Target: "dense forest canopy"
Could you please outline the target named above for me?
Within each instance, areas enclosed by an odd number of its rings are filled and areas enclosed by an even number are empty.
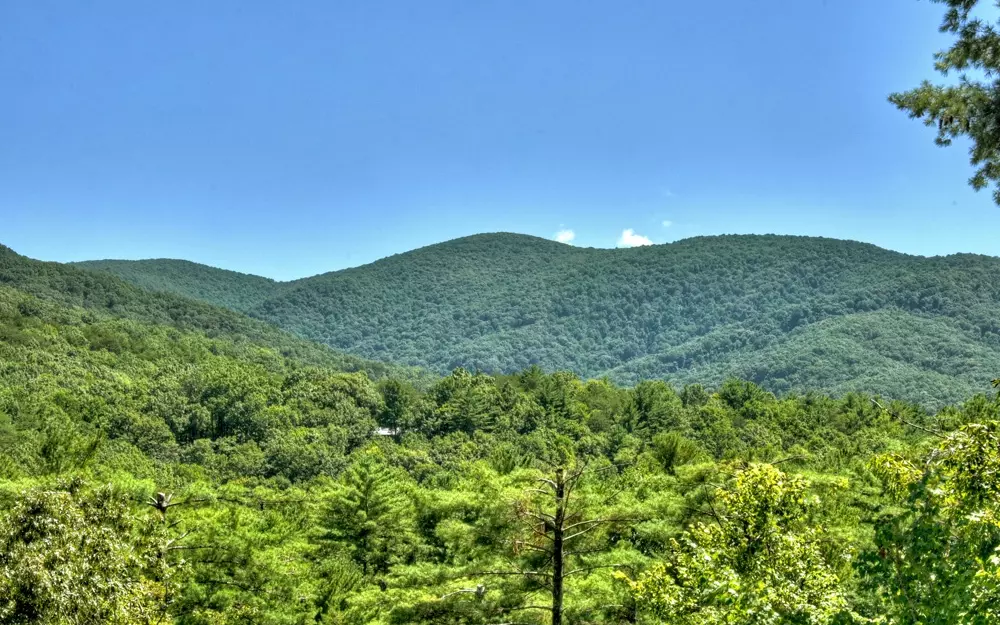
[[[312,342],[297,338],[270,325],[220,307],[162,292],[145,290],[105,273],[80,270],[70,265],[37,261],[20,255],[0,244],[0,285],[56,303],[86,310],[85,318],[108,317],[201,332],[210,337],[224,337],[236,344],[251,344],[270,348],[282,355],[312,364],[329,366],[349,371],[364,370],[376,376],[392,371],[403,377],[419,376],[419,372],[351,356]]]
[[[457,369],[434,379],[408,379],[408,370],[364,370],[364,363],[301,342],[241,316],[187,299],[145,292],[113,278],[4,253],[0,282],[0,623],[358,624],[637,623],[989,623],[998,618],[1000,559],[990,555],[998,547],[1000,400],[994,394],[971,396],[961,405],[930,413],[918,405],[854,393],[835,398],[817,392],[776,396],[750,381],[729,379],[711,388],[646,380],[631,387],[533,367],[502,376]]]
[[[637,249],[584,249],[519,235],[493,233],[450,241],[351,269],[286,283],[176,260],[94,261],[71,266],[28,259],[0,245],[0,625],[655,625],[991,625],[1000,623],[1000,392],[987,388],[1000,369],[1000,259],[980,256],[913,257],[850,241],[778,236],[703,237]],[[976,69],[986,78],[891,95],[896,106],[938,128],[938,143],[971,137],[975,189],[999,182],[1000,32],[975,16],[978,0],[935,0],[948,6],[942,30],[958,40],[936,58],[939,71]]]
[[[100,270],[117,275],[131,283],[151,291],[175,293],[241,312],[247,312],[282,291],[283,284],[268,278],[210,267],[184,260],[157,259],[140,261],[99,260],[74,263],[78,267]]]
[[[579,248],[523,235],[495,234],[468,237],[390,257],[369,265],[287,283],[273,283],[235,273],[170,261],[104,261],[90,265],[146,287],[202,298],[214,304],[233,307],[299,335],[361,357],[422,367],[444,374],[457,367],[494,373],[512,373],[537,364],[547,371],[570,370],[585,378],[606,376],[622,385],[659,377],[681,386],[692,383],[716,385],[733,376],[753,381],[773,392],[820,390],[836,394],[861,390],[912,400],[933,409],[984,390],[983,382],[1000,369],[1000,258],[968,255],[929,258],[908,256],[860,243],[818,238],[775,236],[698,237],[666,245],[614,250]]]

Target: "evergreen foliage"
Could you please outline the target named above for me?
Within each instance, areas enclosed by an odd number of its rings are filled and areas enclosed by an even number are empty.
[[[994,202],[1000,204],[1000,82],[1000,35],[995,25],[976,12],[981,5],[979,0],[933,0],[947,7],[939,31],[955,37],[954,43],[947,49],[934,53],[934,68],[946,77],[953,72],[959,72],[959,80],[946,85],[936,85],[927,80],[914,90],[890,95],[889,101],[912,118],[921,119],[927,127],[937,125],[936,145],[949,146],[955,138],[968,137],[971,141],[970,162],[976,169],[968,183],[977,191],[992,185]]]
[[[168,293],[146,291],[104,272],[86,271],[64,264],[37,261],[20,255],[0,244],[0,287],[9,287],[49,302],[87,310],[80,318],[88,321],[91,317],[114,318],[201,332],[210,337],[225,338],[228,343],[262,346],[299,361],[353,371],[364,370],[376,376],[383,376],[390,372],[403,377],[418,377],[419,373],[347,355],[292,336],[269,325],[223,308]],[[36,303],[23,301],[17,304],[22,312],[30,313]],[[108,336],[106,340],[111,351],[122,347],[114,342],[120,338]]]

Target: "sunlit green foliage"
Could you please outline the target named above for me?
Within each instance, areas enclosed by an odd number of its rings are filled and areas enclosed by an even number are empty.
[[[267,278],[214,268],[183,260],[159,259],[155,260],[130,261],[104,260],[74,263],[82,268],[102,270],[119,276],[131,283],[148,290],[177,294],[214,303],[236,311],[246,312],[281,291],[284,285]]]
[[[533,366],[499,377],[458,368],[432,381],[356,363],[233,315],[170,296],[152,296],[113,279],[0,253],[0,474],[0,623],[78,625],[101,622],[198,625],[319,623],[345,625],[552,623],[555,589],[554,518],[563,515],[562,623],[988,623],[996,621],[1000,449],[1000,401],[980,394],[932,415],[919,405],[860,394],[776,394],[751,381],[734,379],[680,387],[653,378],[630,387]],[[575,477],[560,501],[551,486],[560,470]]]
[[[877,527],[876,546],[867,558],[869,579],[893,614],[893,622],[909,624],[978,624],[1000,622],[1000,421],[990,420],[980,423],[969,423],[948,434],[917,463],[898,456],[880,457],[874,462],[890,493],[902,495],[903,508],[887,515]],[[998,416],[1000,409],[994,405],[992,417]]]
[[[73,313],[79,320],[88,321],[95,318],[131,320],[144,324],[160,324],[181,330],[196,331],[244,348],[264,347],[301,362],[353,371],[362,370],[378,376],[391,372],[398,377],[414,377],[417,373],[382,363],[367,361],[325,348],[317,344],[295,338],[268,325],[228,310],[176,295],[142,290],[125,281],[99,271],[85,271],[69,265],[36,261],[19,255],[0,244],[0,286],[9,287],[53,303],[83,308],[87,313]],[[128,332],[94,329],[88,331],[88,340],[112,352],[128,351],[143,341],[141,329]],[[22,317],[29,317],[42,310],[36,300],[22,299],[15,304]],[[4,320],[3,327],[13,322]],[[14,331],[16,327],[1,331]]]
[[[665,563],[657,564],[630,584],[640,608],[647,608],[666,623],[681,625],[743,624],[829,623],[848,608],[841,583],[822,546],[822,529],[810,521],[811,498],[804,480],[783,473],[771,465],[755,465],[737,474],[732,487],[719,491],[712,522],[698,522],[673,541]]]
[[[132,624],[164,622],[171,597],[171,586],[175,571],[166,558],[167,542],[154,519],[140,515],[120,490],[111,485],[91,490],[75,480],[47,489],[36,488],[25,491],[0,518],[0,623],[70,625],[86,623],[111,623]]]
[[[404,471],[390,470],[376,446],[362,451],[344,471],[338,488],[328,503],[320,522],[323,533],[320,539],[330,552],[343,550],[361,569],[363,575],[385,574],[393,564],[404,561],[415,552],[414,515],[412,500],[412,487]]]

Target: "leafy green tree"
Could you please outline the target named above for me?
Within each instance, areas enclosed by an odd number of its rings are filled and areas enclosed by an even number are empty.
[[[389,379],[382,382],[378,387],[382,394],[384,407],[379,416],[378,421],[379,425],[396,431],[411,427],[414,419],[415,391],[400,380],[394,379]]]
[[[945,438],[918,464],[897,455],[882,456],[872,462],[890,494],[899,495],[905,506],[902,510],[885,516],[878,525],[874,549],[864,561],[863,572],[889,607],[896,624],[980,624],[1000,622],[1000,421],[966,424]]]
[[[46,406],[45,413],[42,417],[41,438],[37,453],[44,472],[50,474],[57,475],[67,471],[81,469],[92,460],[103,440],[103,436],[98,432],[88,438],[81,435],[76,426],[57,406]]]
[[[704,455],[704,451],[695,443],[674,432],[664,432],[653,437],[651,448],[652,454],[662,468],[670,474],[675,474],[677,467],[688,463]]]
[[[119,623],[123,625],[168,622],[166,611],[171,572],[165,561],[158,525],[151,517],[137,514],[127,497],[112,485],[89,491],[81,482],[72,481],[52,490],[35,489],[27,493],[0,518],[0,624],[74,625],[88,623]]]
[[[578,395],[579,399],[587,408],[586,426],[593,432],[598,433],[612,431],[621,420],[631,400],[630,393],[625,389],[618,387],[605,377],[601,379],[587,381],[583,386]]]
[[[997,122],[1000,117],[1000,34],[994,25],[974,14],[980,0],[933,0],[946,5],[947,9],[940,31],[957,37],[949,49],[935,53],[935,69],[944,75],[954,72],[961,72],[957,84],[936,85],[926,81],[911,91],[891,94],[889,101],[912,117],[922,119],[927,126],[937,125],[936,144],[947,147],[956,137],[967,136],[971,140],[970,163],[977,168],[969,183],[977,191],[991,185],[995,185],[994,200],[1000,205],[1000,126]],[[979,75],[979,80],[970,76],[969,72]]]
[[[775,397],[753,382],[734,379],[729,379],[718,389],[717,397],[739,413],[743,418],[754,419],[766,414],[768,405],[773,405]]]
[[[176,534],[169,547],[174,556],[181,556],[188,567],[170,606],[177,625],[263,625],[310,622],[317,615],[317,581],[319,568],[310,566],[314,545],[310,542],[309,532],[315,517],[311,495],[294,487],[277,491],[262,487],[250,489],[238,484],[214,485],[211,491],[173,499],[179,507],[170,506],[166,525]]]
[[[442,379],[430,389],[429,395],[433,400],[435,406],[431,413],[425,416],[421,425],[424,431],[434,434],[447,434],[455,432],[462,432],[470,434],[478,430],[493,430],[500,419],[501,398],[496,380],[490,376],[471,373],[460,367]]]
[[[594,472],[581,465],[567,469],[560,465],[543,474],[531,472],[540,488],[528,488],[515,503],[517,533],[512,540],[513,557],[495,570],[477,572],[477,576],[492,580],[478,586],[480,595],[485,594],[492,583],[499,578],[506,585],[502,605],[493,606],[501,613],[544,613],[543,622],[553,625],[579,620],[586,614],[593,616],[619,613],[621,606],[597,605],[580,590],[587,589],[593,595],[597,587],[607,593],[607,588],[594,584],[591,578],[627,563],[613,559],[620,556],[633,560],[635,555],[615,543],[621,532],[639,520],[619,513],[613,501],[619,492],[601,498],[601,493],[587,492],[585,481]],[[567,591],[574,583],[576,592],[574,599],[567,600]],[[534,617],[526,616],[522,622],[538,622]],[[604,466],[605,471],[614,467]]]
[[[263,448],[267,458],[267,470],[270,475],[280,475],[293,482],[304,482],[320,475],[335,475],[346,463],[347,433],[333,425],[322,428],[311,428],[297,427],[285,429],[272,433]]]
[[[238,366],[230,361],[214,360],[192,372],[184,382],[184,388],[191,404],[199,407],[195,410],[202,418],[188,422],[195,428],[189,435],[192,439],[205,437],[218,438],[234,436],[242,441],[263,439],[269,428],[267,405],[277,402],[275,381],[260,367]]]
[[[708,393],[701,384],[689,384],[685,385],[680,396],[685,407],[697,407],[703,405],[708,402],[709,397]]]
[[[671,544],[668,558],[630,582],[640,611],[648,611],[664,622],[675,625],[829,623],[848,607],[838,579],[821,546],[822,530],[805,522],[811,503],[804,479],[783,473],[771,465],[759,464],[737,474],[732,487],[718,492],[718,508],[712,508],[713,523],[697,523]]]

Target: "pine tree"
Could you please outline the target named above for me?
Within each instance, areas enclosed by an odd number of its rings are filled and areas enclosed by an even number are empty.
[[[978,191],[992,184],[996,187],[993,196],[996,203],[1000,204],[1000,78],[1000,35],[995,26],[972,14],[979,0],[933,0],[948,6],[940,31],[956,35],[957,39],[949,49],[935,53],[935,69],[945,76],[954,71],[960,72],[959,83],[950,85],[936,85],[926,81],[913,90],[889,95],[889,101],[914,118],[919,118],[928,126],[937,125],[936,144],[947,147],[956,137],[965,136],[971,138],[970,161],[977,169],[968,182]],[[972,70],[983,77],[979,80],[972,78],[966,72]]]
[[[342,549],[360,566],[365,575],[376,575],[386,573],[392,564],[405,557],[412,544],[413,534],[413,510],[403,480],[386,465],[378,448],[370,447],[360,452],[357,459],[347,468],[340,480],[340,487],[331,499],[322,522],[325,530],[321,539],[328,549]]]

